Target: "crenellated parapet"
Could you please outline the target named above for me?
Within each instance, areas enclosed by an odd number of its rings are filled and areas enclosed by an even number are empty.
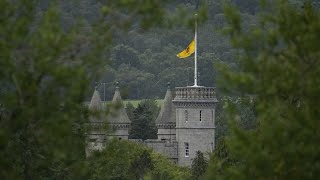
[[[129,129],[131,126],[131,124],[125,123],[110,123],[111,128],[115,130],[124,129]]]
[[[176,127],[176,123],[175,122],[173,123],[168,122],[166,123],[158,124],[156,125],[158,129],[159,128],[162,129],[160,128],[165,129],[174,129]]]
[[[175,88],[175,93],[176,95],[173,101],[176,107],[214,107],[215,105],[218,101],[216,97],[215,88],[211,87],[199,87],[201,86],[195,87],[190,86],[186,87],[179,87]]]
[[[194,87],[190,86],[192,87],[177,87],[175,88],[175,92],[176,96],[175,96],[174,100],[191,100],[189,99],[196,100],[216,100],[215,88],[213,87]]]
[[[90,130],[100,130],[106,127],[107,125],[107,123],[102,121],[99,122],[98,120],[97,122],[93,122],[87,123],[88,128],[90,128]]]

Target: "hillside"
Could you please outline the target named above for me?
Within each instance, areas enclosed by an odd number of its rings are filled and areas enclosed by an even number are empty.
[[[193,85],[194,67],[193,57],[183,59],[179,59],[175,56],[188,45],[193,38],[193,26],[188,26],[180,22],[185,21],[181,16],[177,23],[173,23],[171,28],[167,29],[153,29],[146,31],[137,28],[130,29],[124,32],[116,32],[117,36],[114,40],[110,55],[105,57],[104,61],[108,60],[108,64],[105,68],[102,77],[96,80],[101,83],[105,83],[107,99],[111,99],[114,89],[115,82],[119,81],[120,83],[122,94],[125,99],[163,98],[166,88],[167,82],[171,82],[173,88],[174,87]],[[223,35],[222,28],[225,23],[223,12],[223,5],[220,0],[209,0],[205,2],[204,1],[199,5],[208,8],[208,12],[206,21],[200,23],[198,30],[198,56],[199,80],[201,85],[208,86],[215,86],[215,79],[218,75],[215,66],[218,63],[226,63],[232,66],[236,66],[236,52],[229,46],[228,37]],[[233,0],[243,13],[243,16],[246,20],[244,26],[246,27],[255,24],[255,18],[254,14],[258,11],[258,0],[251,1],[241,0]],[[184,9],[191,17],[195,12],[196,1],[182,0],[177,0],[169,4],[168,10],[180,8]],[[99,89],[102,95],[103,89],[101,85]]]

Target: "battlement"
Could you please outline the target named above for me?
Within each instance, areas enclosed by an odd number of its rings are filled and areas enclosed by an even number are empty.
[[[198,87],[188,86],[186,87],[176,87],[175,90],[175,96],[174,101],[183,100],[209,100],[214,101],[218,100],[216,98],[215,88],[213,87],[204,87],[200,86]]]

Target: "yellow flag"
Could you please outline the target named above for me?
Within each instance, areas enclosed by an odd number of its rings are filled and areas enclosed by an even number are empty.
[[[177,57],[181,58],[185,58],[190,56],[191,55],[195,52],[195,43],[194,38],[187,48],[178,54],[177,53]]]

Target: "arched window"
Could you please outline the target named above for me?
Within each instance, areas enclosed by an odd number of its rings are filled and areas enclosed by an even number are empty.
[[[202,120],[202,110],[200,110],[199,119],[201,123]]]

